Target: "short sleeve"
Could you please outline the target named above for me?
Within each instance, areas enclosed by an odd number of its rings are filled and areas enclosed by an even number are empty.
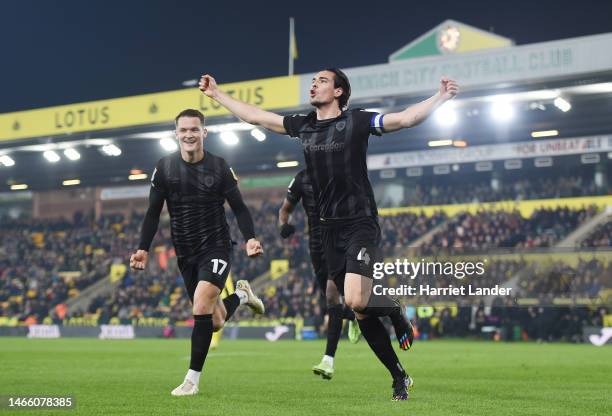
[[[384,132],[384,114],[369,111],[365,110],[357,110],[355,113],[355,117],[357,120],[359,128],[367,132],[371,135],[381,136]]]
[[[288,135],[292,137],[299,138],[299,134],[307,116],[300,114],[296,114],[292,115],[286,116],[283,119],[283,125]]]
[[[222,170],[221,174],[222,176],[222,180],[221,193],[226,194],[232,190],[237,187],[237,178],[232,168],[228,165],[226,161],[223,161],[222,166]]]
[[[302,171],[294,177],[289,185],[287,193],[286,199],[294,205],[297,205],[302,198],[303,194],[302,185]]]

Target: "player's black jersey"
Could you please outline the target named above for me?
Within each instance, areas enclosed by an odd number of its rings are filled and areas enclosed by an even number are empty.
[[[368,139],[371,134],[382,135],[382,115],[362,110],[347,110],[335,119],[317,120],[315,111],[305,115],[286,116],[282,122],[288,134],[301,140],[305,157],[308,175],[312,183],[320,217],[323,221],[377,216],[377,209],[367,171],[366,158]]]
[[[312,185],[305,170],[298,172],[291,182],[288,188],[286,199],[295,206],[301,201],[308,218],[309,224],[318,223],[319,221],[319,214],[316,202]]]
[[[190,163],[183,160],[179,151],[159,160],[151,179],[152,187],[163,194],[170,215],[172,239],[176,250],[177,258],[191,259],[200,255],[207,249],[214,247],[231,247],[231,241],[224,208],[224,204],[227,194],[237,187],[237,182],[232,171],[224,159],[207,152],[202,160],[196,163]]]

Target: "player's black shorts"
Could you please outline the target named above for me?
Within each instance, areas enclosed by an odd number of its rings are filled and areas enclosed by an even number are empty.
[[[312,264],[316,279],[317,284],[322,295],[325,296],[327,281],[329,277],[327,263],[325,259],[322,238],[322,230],[320,225],[316,225],[309,229],[309,250]]]
[[[206,281],[211,283],[223,290],[230,271],[231,262],[230,260],[231,250],[223,247],[212,247],[196,260],[190,262],[178,260],[178,265],[182,275],[189,296],[192,302],[197,285],[199,281]]]
[[[343,295],[344,285],[344,278],[346,273],[355,273],[369,278],[373,277],[374,262],[382,262],[382,255],[380,247],[381,239],[381,231],[376,218],[372,217],[364,217],[359,219],[334,223],[324,223],[323,228],[323,241],[324,251],[330,277],[336,284],[339,290]]]

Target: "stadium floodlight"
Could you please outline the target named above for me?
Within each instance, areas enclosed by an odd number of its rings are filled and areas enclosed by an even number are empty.
[[[252,137],[256,139],[257,141],[262,142],[266,140],[266,135],[264,132],[257,128],[253,128],[250,133]]]
[[[6,155],[0,155],[0,164],[4,165],[6,167],[10,167],[15,165],[15,162],[10,156]]]
[[[70,179],[68,180],[64,180],[62,183],[63,186],[72,186],[81,184],[79,179]]]
[[[147,179],[148,175],[145,173],[140,173],[136,174],[131,174],[128,176],[128,180],[132,181],[137,180],[142,180]]]
[[[226,131],[248,131],[253,129],[252,125],[244,122],[232,122],[229,123],[210,125],[205,128],[210,132],[213,133],[220,133]]]
[[[197,85],[198,85],[199,80],[197,79],[189,79],[191,80],[186,80],[181,83],[182,86],[185,87],[194,87]]]
[[[559,132],[558,130],[547,130],[543,131],[535,131],[531,132],[531,137],[534,138],[549,137],[556,136],[560,133]]]
[[[278,168],[282,168],[295,167],[299,165],[299,162],[297,161],[284,161],[282,162],[278,162],[277,165]]]
[[[237,134],[233,131],[224,131],[220,132],[220,137],[224,144],[231,146],[237,145],[239,142],[239,138]]]
[[[456,147],[467,147],[467,142],[464,140],[454,140],[453,142],[453,146]]]
[[[455,101],[448,101],[437,109],[435,113],[435,117],[438,124],[444,127],[450,127],[456,124],[458,119],[457,113],[455,109]]]
[[[10,187],[10,189],[15,191],[16,190],[26,190],[28,189],[28,185],[26,184],[12,184]]]
[[[507,122],[513,119],[515,114],[515,110],[512,104],[508,100],[499,98],[501,99],[495,99],[491,107],[491,114],[494,120],[501,122]]]
[[[164,138],[162,138],[159,143],[164,150],[168,152],[173,152],[177,150],[178,149],[178,145],[175,139],[168,137]]]
[[[51,150],[48,150],[43,153],[44,158],[45,158],[48,162],[53,163],[60,161],[60,157],[55,151]]]
[[[434,147],[449,146],[453,145],[453,140],[447,139],[443,139],[445,140],[431,140],[428,142],[428,146],[430,147]]]
[[[81,156],[79,152],[75,149],[73,148],[69,148],[64,150],[64,154],[69,160],[74,161],[79,160]]]
[[[557,97],[554,101],[554,105],[563,112],[565,112],[569,111],[572,107],[569,101],[561,97]]]
[[[102,146],[101,150],[104,154],[108,156],[112,156],[117,157],[115,156],[120,156],[122,152],[120,148],[114,144],[111,144],[113,143]]]

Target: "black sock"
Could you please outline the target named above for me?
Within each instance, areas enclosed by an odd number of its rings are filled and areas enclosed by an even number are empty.
[[[325,355],[333,357],[335,354],[340,337],[342,328],[342,322],[343,304],[338,304],[327,307],[327,312],[329,317],[328,321],[327,342]]]
[[[400,309],[397,303],[390,298],[386,296],[373,296],[370,300],[369,305],[360,312],[366,315],[379,317],[390,316],[399,313]]]
[[[353,320],[355,319],[355,314],[353,310],[347,306],[345,305],[343,309],[342,319]]]
[[[235,293],[233,294],[228,296],[224,299],[223,300],[224,305],[226,309],[227,313],[225,320],[226,321],[228,321],[234,313],[237,308],[240,304],[240,298]]]
[[[194,325],[191,338],[191,354],[190,369],[196,371],[201,372],[209,349],[213,331],[212,318],[212,314],[208,314],[204,315],[194,315]]]
[[[389,371],[394,379],[400,378],[405,376],[405,372],[391,344],[390,338],[383,324],[379,318],[374,316],[369,316],[363,319],[358,319],[359,326],[365,339],[372,350]]]

